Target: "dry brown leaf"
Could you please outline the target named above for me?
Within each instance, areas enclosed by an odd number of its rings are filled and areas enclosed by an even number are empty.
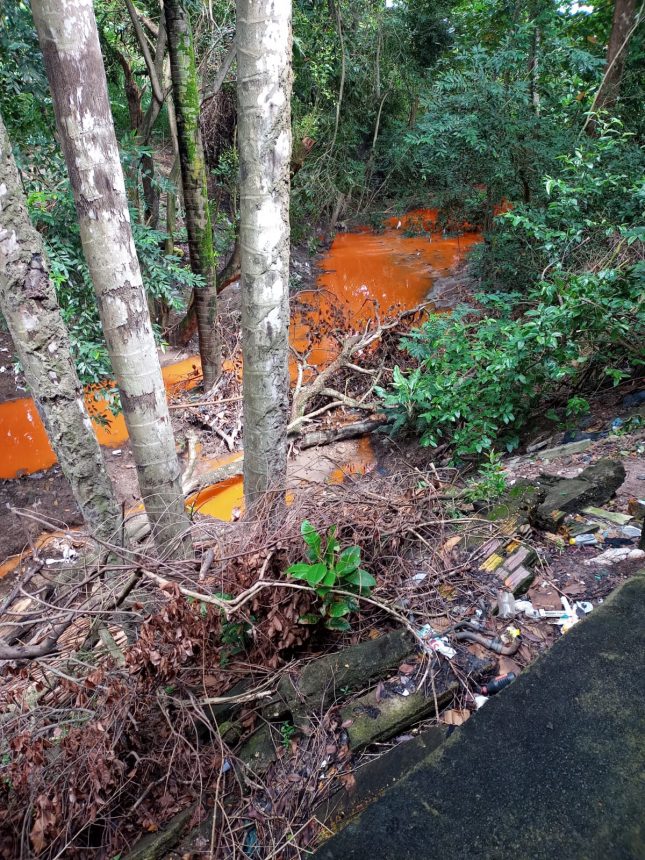
[[[463,724],[471,716],[471,712],[467,709],[448,709],[442,713],[441,717],[444,724],[458,726]]]

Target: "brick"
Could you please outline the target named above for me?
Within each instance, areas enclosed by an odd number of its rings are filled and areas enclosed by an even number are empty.
[[[521,547],[504,561],[503,569],[510,574],[522,564],[528,566],[532,564],[535,559],[535,553],[530,547]]]
[[[535,573],[521,565],[503,581],[507,588],[515,594],[521,593],[527,589],[533,581],[535,577]]]

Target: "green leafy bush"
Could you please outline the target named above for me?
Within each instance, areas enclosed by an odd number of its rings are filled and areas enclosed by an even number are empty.
[[[57,190],[45,189],[38,179],[34,179],[28,190],[28,205],[32,221],[43,234],[50,265],[50,272],[69,334],[80,380],[85,384],[97,383],[111,376],[111,367],[104,339],[93,287],[82,249],[78,224],[73,199],[66,180],[59,179]],[[133,218],[132,223],[134,238],[146,292],[151,299],[159,300],[172,309],[181,310],[184,304],[183,295],[194,286],[199,286],[202,282],[178,256],[165,254],[163,249],[165,234],[140,224]],[[156,330],[157,341],[161,344],[161,332]]]
[[[358,603],[353,597],[334,593],[336,590],[369,596],[371,590],[376,584],[374,577],[360,567],[361,559],[361,551],[359,546],[349,546],[341,551],[340,545],[336,539],[337,527],[332,525],[323,537],[308,520],[304,520],[301,526],[301,533],[307,548],[306,554],[309,561],[291,565],[286,571],[291,577],[302,580],[311,586],[321,600],[320,616],[312,613],[301,617],[301,623],[314,624],[324,617],[327,630],[345,631],[352,629],[345,616],[358,609]]]
[[[645,197],[641,172],[624,171],[625,164],[642,164],[642,152],[636,152],[628,136],[613,122],[595,139],[585,139],[572,156],[562,157],[560,174],[545,179],[547,206],[521,206],[498,217],[497,230],[510,236],[532,259],[532,278],[528,284],[515,283],[519,290],[478,295],[479,308],[459,307],[451,316],[435,315],[402,341],[402,346],[418,365],[407,373],[395,367],[391,388],[378,392],[391,416],[394,431],[408,425],[420,435],[422,445],[448,445],[457,456],[480,454],[500,444],[511,450],[518,445],[520,431],[537,411],[569,417],[589,408],[581,389],[626,379],[645,363],[642,347],[645,335],[645,250],[641,211]],[[518,273],[524,265],[522,253],[516,253]]]

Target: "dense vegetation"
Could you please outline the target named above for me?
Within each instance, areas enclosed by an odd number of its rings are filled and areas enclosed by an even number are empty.
[[[410,426],[427,446],[450,442],[459,456],[501,445],[512,448],[536,408],[562,421],[587,409],[585,391],[640,373],[643,326],[643,75],[643,27],[633,28],[618,98],[588,125],[605,67],[613,4],[510,3],[499,0],[430,3],[421,0],[393,3],[298,0],[294,5],[294,174],[291,204],[294,241],[315,250],[321,230],[332,232],[341,221],[379,223],[383,212],[430,204],[439,206],[441,227],[453,231],[465,223],[485,230],[485,242],[472,255],[470,270],[477,286],[472,306],[458,309],[452,318],[434,317],[404,342],[411,366],[400,370],[382,396],[398,427]],[[91,383],[111,373],[94,297],[81,249],[65,168],[54,139],[51,104],[28,4],[11,0],[0,15],[0,107],[16,149],[33,220],[42,231],[82,381]],[[96,7],[114,117],[121,145],[137,248],[160,343],[171,311],[181,312],[191,287],[200,285],[176,249],[182,235],[169,220],[146,218],[146,180],[162,198],[162,216],[176,189],[165,154],[171,138],[168,111],[164,105],[147,142],[133,125],[133,91],[143,114],[152,101],[145,63],[129,20],[99,0]],[[217,252],[227,255],[238,220],[234,85],[227,81],[214,99],[207,96],[234,31],[234,4],[221,0],[207,9],[191,5],[202,90],[202,121]],[[149,20],[159,17],[154,3],[138,4]]]

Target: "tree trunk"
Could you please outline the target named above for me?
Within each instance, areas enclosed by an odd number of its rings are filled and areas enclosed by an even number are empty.
[[[199,123],[200,105],[196,66],[189,18],[181,0],[165,0],[165,12],[170,56],[174,103],[177,127],[185,213],[192,272],[205,278],[205,286],[194,291],[194,296],[204,389],[209,391],[218,379],[221,371],[221,347],[217,323],[217,257],[214,249],[212,227],[208,200],[207,177]]]
[[[606,71],[596,97],[594,107],[595,111],[610,109],[616,102],[619,96],[621,83],[628,51],[628,44],[634,21],[636,0],[615,0],[612,25],[608,46]]]
[[[119,509],[85,405],[82,390],[71,355],[69,339],[49,276],[41,236],[30,223],[20,181],[6,130],[0,116],[0,309],[6,321],[27,380],[54,450],[90,532],[103,540],[116,542],[119,531]]]
[[[539,56],[541,36],[539,27],[535,26],[533,30],[533,34],[528,66],[529,76],[529,84],[531,101],[535,114],[539,116],[540,112],[540,96],[538,84],[539,76]]]
[[[158,358],[130,224],[121,165],[108,98],[107,87],[91,0],[33,0],[32,8],[52,95],[58,130],[74,194],[83,249],[96,292],[106,342],[114,370],[137,469],[141,494],[150,520],[153,538],[158,549],[177,555],[189,550],[188,527],[181,490],[180,472]]]
[[[615,0],[611,31],[607,51],[607,60],[604,75],[582,130],[592,137],[596,133],[597,121],[596,115],[599,111],[611,109],[619,97],[621,83],[628,52],[629,40],[639,23],[643,8],[635,18],[636,0]]]
[[[283,508],[286,476],[288,403],[289,255],[289,204],[291,140],[290,118],[291,72],[291,3],[287,0],[237,0],[238,80],[238,133],[240,164],[240,226],[242,329],[244,373],[244,483],[246,506],[249,511],[268,490],[276,490],[276,516]]]

